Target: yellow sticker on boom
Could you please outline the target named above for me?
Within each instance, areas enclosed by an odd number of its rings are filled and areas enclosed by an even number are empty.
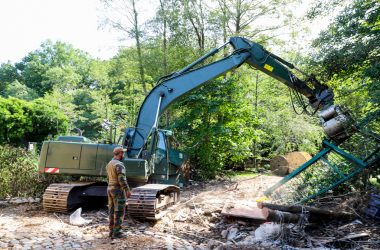
[[[267,64],[266,65],[265,63],[264,68],[271,72],[273,71],[273,67]]]

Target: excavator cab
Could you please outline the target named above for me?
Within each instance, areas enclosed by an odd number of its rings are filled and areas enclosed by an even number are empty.
[[[148,182],[152,183],[169,184],[174,184],[180,186],[186,185],[189,179],[189,157],[184,153],[177,149],[178,145],[179,145],[174,136],[172,131],[158,129],[153,131],[144,144],[138,157],[140,157],[150,163],[153,169]]]

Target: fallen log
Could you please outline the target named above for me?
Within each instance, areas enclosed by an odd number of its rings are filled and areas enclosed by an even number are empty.
[[[310,215],[309,219],[313,219],[315,218],[316,220],[321,219],[353,219],[356,215],[351,213],[340,211],[336,211],[332,210],[306,206],[296,205],[280,205],[262,202],[260,202],[256,204],[258,208],[268,208],[273,210],[277,210],[292,213],[301,213],[308,212]]]
[[[229,217],[244,218],[253,220],[258,221],[268,221],[288,223],[295,223],[299,221],[301,217],[300,215],[287,212],[272,210],[273,209],[264,208],[262,209],[257,207],[255,203],[247,204],[241,204],[227,203],[223,208],[222,215]]]
[[[286,223],[296,223],[300,220],[301,216],[301,215],[292,213],[275,210],[270,209],[266,208],[263,208],[262,210],[264,214],[267,214],[267,221],[277,222]]]

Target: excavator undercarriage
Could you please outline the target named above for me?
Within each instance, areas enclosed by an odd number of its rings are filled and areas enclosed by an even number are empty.
[[[77,208],[80,207],[92,208],[104,206],[106,204],[107,196],[107,184],[102,182],[80,182],[76,183],[59,183],[51,184],[45,191],[43,198],[43,207],[46,212],[60,212],[65,213]],[[180,197],[180,190],[176,185],[154,184],[146,184],[132,189],[131,196],[127,201],[127,210],[129,215],[133,218],[139,219],[156,220],[160,219],[163,215],[166,208],[178,202]]]

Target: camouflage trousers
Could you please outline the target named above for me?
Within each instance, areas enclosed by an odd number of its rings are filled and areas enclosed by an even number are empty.
[[[107,191],[108,197],[109,219],[109,228],[110,232],[115,233],[119,233],[121,230],[121,226],[123,222],[125,214],[126,203],[126,199],[125,192],[122,190],[118,188],[108,188]]]

